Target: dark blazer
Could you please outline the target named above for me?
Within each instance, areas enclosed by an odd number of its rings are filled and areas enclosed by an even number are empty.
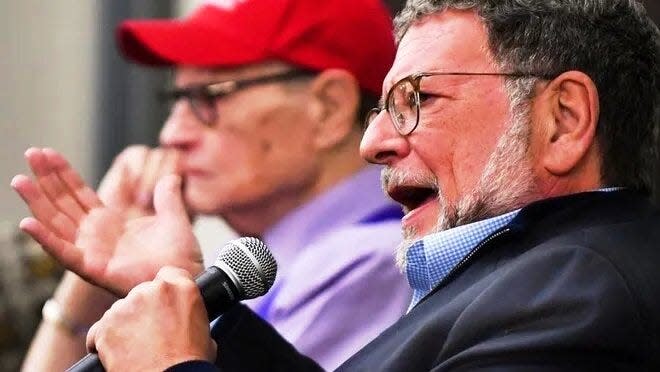
[[[628,191],[586,193],[536,202],[524,208],[509,226],[490,236],[441,283],[406,315],[346,362],[338,369],[349,371],[436,371],[490,370],[513,371],[608,371],[613,370],[660,371],[660,214],[645,198]],[[299,354],[245,307],[239,305],[212,334],[219,344],[218,365],[224,370],[320,370],[312,361]]]
[[[512,228],[481,246],[470,259],[443,281],[403,318],[345,363],[339,370],[392,371],[496,370],[509,371],[660,370],[660,215],[646,200],[630,192],[622,191],[609,193],[588,193],[538,202],[524,208],[512,223]]]

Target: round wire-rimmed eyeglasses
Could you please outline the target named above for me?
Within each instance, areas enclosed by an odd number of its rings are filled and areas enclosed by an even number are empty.
[[[420,119],[420,86],[422,79],[426,77],[447,75],[460,76],[499,76],[515,78],[541,78],[546,79],[548,78],[537,74],[522,73],[514,72],[509,73],[467,72],[419,72],[405,77],[395,83],[390,89],[381,104],[377,107],[370,110],[365,117],[364,126],[365,130],[383,110],[387,111],[391,117],[392,123],[398,133],[403,136],[407,136],[415,130],[419,123]]]

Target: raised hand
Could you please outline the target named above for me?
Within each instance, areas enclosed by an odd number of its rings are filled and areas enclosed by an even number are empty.
[[[146,146],[135,145],[127,148],[115,158],[112,165],[102,180],[98,189],[99,198],[107,205],[120,210],[129,218],[139,217],[153,214],[153,196],[156,183],[165,175],[177,173],[178,157],[178,151],[160,148],[153,149]],[[48,154],[51,150],[45,148],[44,152]]]
[[[131,204],[122,204],[118,207],[106,206],[99,197],[82,179],[62,156],[53,150],[29,149],[25,155],[35,176],[35,181],[23,175],[16,176],[12,181],[12,186],[27,204],[34,216],[21,221],[20,228],[34,238],[65,267],[92,283],[107,289],[116,295],[123,296],[137,284],[153,279],[160,268],[166,265],[177,266],[195,275],[203,269],[201,254],[196,241],[181,198],[180,177],[175,175],[165,176],[157,185],[154,194],[154,215],[145,214],[146,208],[135,208],[128,211],[122,207]],[[122,187],[116,187],[114,193],[107,196],[116,198],[114,202],[131,201],[127,194],[120,194]],[[121,177],[110,184],[120,185],[127,180]]]

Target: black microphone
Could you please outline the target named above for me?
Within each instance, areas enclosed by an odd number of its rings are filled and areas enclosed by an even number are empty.
[[[274,283],[277,270],[277,264],[271,253],[261,240],[251,237],[243,237],[229,242],[221,249],[218,257],[213,265],[194,279],[200,291],[210,320],[214,319],[226,311],[239,301],[264,295]],[[66,371],[69,372],[101,372],[105,371],[96,353],[89,353]]]

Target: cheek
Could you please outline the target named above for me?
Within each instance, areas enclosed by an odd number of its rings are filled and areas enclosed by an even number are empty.
[[[307,181],[315,164],[315,157],[311,133],[312,128],[299,113],[294,110],[276,109],[274,110],[262,110],[262,115],[253,115],[249,128],[231,128],[223,142],[235,150],[231,158],[232,164],[227,165],[235,174],[232,178],[234,183],[241,184],[245,192],[258,193],[265,193],[280,189],[284,189]]]
[[[206,145],[206,152],[215,156],[208,159],[216,162],[216,166],[230,169],[240,174],[252,174],[260,168],[262,164],[268,161],[280,146],[278,136],[281,129],[268,113],[258,114],[257,110],[244,111],[234,110],[227,114],[217,130]]]
[[[261,141],[261,151],[265,154],[267,154],[271,152],[273,148],[273,145],[271,141],[269,140],[265,140]]]
[[[300,158],[311,157],[314,151],[313,142],[313,126],[309,119],[304,111],[288,105],[281,105],[277,108],[266,110],[256,121],[257,126],[254,131],[254,141],[259,145],[259,155],[262,161],[274,163],[274,165],[285,166],[286,160],[293,161]]]
[[[415,136],[410,138],[411,148],[415,150],[412,153],[414,157],[419,159],[419,165],[409,165],[413,169],[421,169],[427,172],[431,172],[437,179],[439,188],[444,197],[453,200],[456,194],[456,189],[453,160],[454,156],[455,138],[445,129],[433,128],[424,128],[418,132],[415,132]]]
[[[501,91],[484,93],[472,106],[464,117],[463,128],[456,149],[456,163],[462,165],[457,167],[465,180],[464,189],[471,189],[479,179],[484,168],[488,162],[500,138],[508,128],[511,122],[508,99],[505,93]]]
[[[315,158],[312,137],[312,128],[301,110],[282,104],[269,104],[258,107],[252,107],[249,111],[237,110],[227,111],[215,132],[206,139],[198,152],[204,159],[207,169],[212,170],[212,176],[205,179],[200,178],[196,184],[196,191],[208,193],[223,191],[233,195],[248,195],[265,194],[267,189],[283,188],[292,183],[300,183],[303,177],[308,177]]]
[[[475,104],[461,107],[458,103],[453,107],[445,110],[434,117],[429,118],[433,124],[421,130],[415,144],[416,150],[422,160],[433,172],[437,177],[444,195],[450,200],[455,200],[469,192],[475,187],[496,145],[499,138],[506,128],[508,121],[508,105],[504,110],[492,109],[500,107],[500,103],[488,101],[487,110],[474,109]]]
[[[278,130],[269,135],[267,132],[255,139],[254,150],[249,153],[252,155],[252,162],[256,168],[260,168],[260,175],[265,178],[277,179],[274,182],[286,182],[282,180],[276,181],[280,178],[291,177],[295,177],[308,171],[309,167],[313,165],[316,158],[314,153],[309,134],[298,132],[292,132],[284,130]]]

